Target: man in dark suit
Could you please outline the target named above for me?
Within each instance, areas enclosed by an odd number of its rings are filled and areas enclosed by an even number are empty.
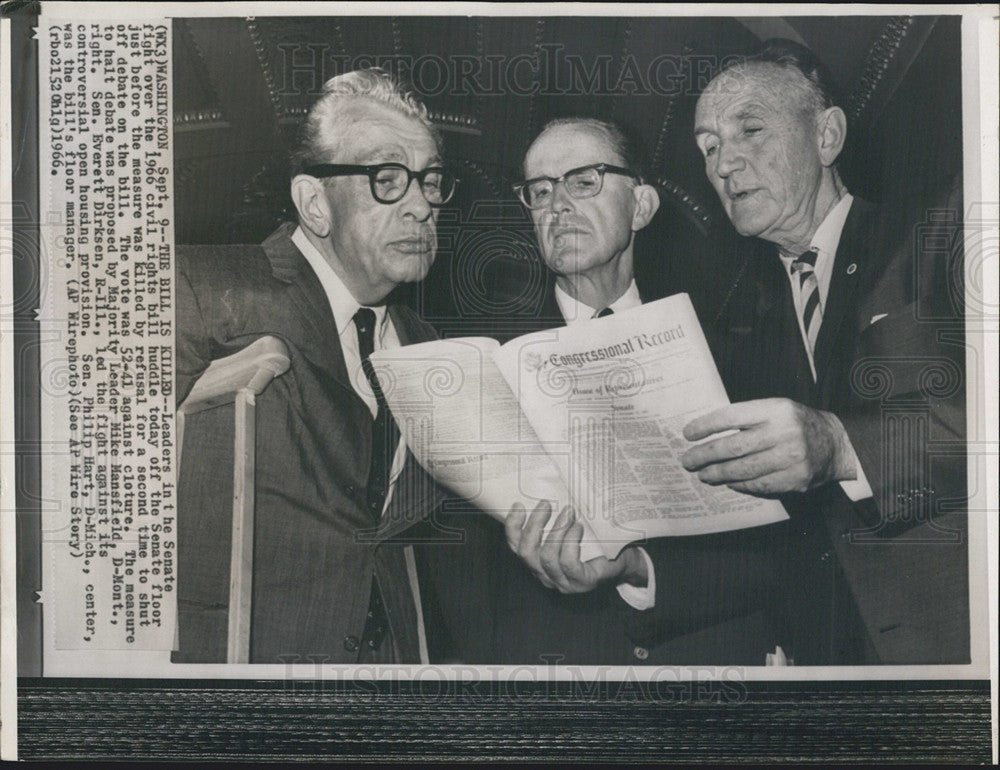
[[[846,116],[834,99],[823,69],[808,50],[788,41],[776,41],[714,79],[697,102],[694,137],[705,158],[707,174],[737,232],[751,239],[741,244],[743,269],[714,330],[720,367],[736,403],[695,420],[685,428],[685,437],[702,443],[686,452],[684,464],[706,481],[762,496],[780,496],[791,521],[768,528],[779,574],[784,618],[780,651],[798,664],[961,663],[969,658],[964,386],[960,315],[944,322],[936,312],[946,287],[918,279],[937,273],[919,239],[882,232],[876,210],[848,193],[835,165],[846,140]]]
[[[425,110],[380,70],[361,70],[332,78],[306,118],[290,184],[299,224],[283,226],[258,247],[191,247],[178,252],[178,402],[210,364],[269,334],[282,340],[290,352],[291,366],[257,400],[257,446],[250,662],[420,662],[421,657],[420,611],[412,556],[396,536],[431,511],[441,498],[437,488],[423,475],[399,438],[366,360],[372,350],[423,341],[435,336],[431,328],[389,295],[398,285],[423,279],[435,257],[437,208],[453,194],[454,178],[441,164],[437,136]],[[221,662],[225,660],[229,568],[230,490],[224,457],[231,454],[232,417],[216,408],[190,416],[186,429],[179,493],[178,662]]]
[[[763,594],[715,590],[720,558],[730,565],[755,549],[713,537],[680,538],[665,549],[690,568],[681,577],[665,567],[660,572],[668,588],[661,588],[643,546],[629,546],[614,561],[602,557],[585,563],[558,557],[556,542],[578,547],[582,530],[567,517],[558,522],[553,537],[543,543],[542,530],[552,512],[543,505],[531,513],[515,510],[508,516],[504,533],[495,522],[475,518],[455,523],[465,531],[464,549],[426,549],[424,556],[436,567],[439,598],[456,608],[444,614],[467,622],[455,631],[459,656],[468,662],[591,664],[743,663],[762,656],[769,637],[763,636],[762,613],[756,611]],[[643,182],[637,148],[616,125],[589,118],[565,118],[549,123],[530,146],[524,161],[525,182],[516,189],[534,220],[540,251],[553,281],[535,325],[536,330],[576,323],[605,313],[626,311],[644,301],[634,278],[635,235],[648,225],[660,204],[657,191]],[[633,612],[649,611],[659,595],[670,595],[670,585],[707,587],[696,598],[684,594],[671,604],[677,606],[670,641],[650,646],[636,643],[624,621]],[[469,574],[468,580],[453,579],[461,564]],[[458,605],[474,604],[480,611],[471,616]]]
[[[524,162],[525,182],[517,188],[534,221],[541,256],[554,278],[549,308],[559,325],[571,324],[597,316],[638,306],[642,301],[633,274],[634,235],[648,224],[660,205],[656,189],[643,183],[636,150],[620,129],[612,124],[588,118],[566,118],[549,122],[528,148]],[[648,604],[647,558],[640,548],[628,547],[613,561],[601,558],[588,563],[587,594],[564,593],[550,580],[529,543],[542,532],[543,515],[530,516],[531,527],[522,531],[526,512],[516,510],[507,517],[505,531],[511,550],[500,547],[497,554],[498,581],[495,641],[498,662],[539,663],[545,661],[582,664],[635,662],[634,646],[622,627],[619,592],[641,608]]]
[[[771,594],[764,631],[776,643],[769,662],[791,661],[799,665],[957,663],[969,660],[964,386],[960,315],[941,313],[947,288],[926,278],[943,272],[916,233],[897,238],[885,231],[871,206],[848,195],[835,166],[846,136],[846,119],[833,99],[822,69],[805,48],[780,42],[716,78],[698,102],[695,131],[709,177],[737,231],[748,238],[739,245],[737,277],[706,329],[734,404],[691,422],[684,435],[705,442],[687,452],[684,463],[705,481],[764,496],[779,496],[791,516],[789,522],[695,540],[659,539],[646,543],[657,587],[654,605],[627,618],[628,633],[654,650],[670,644],[710,600],[718,611],[741,596]],[[580,530],[565,519],[541,544],[536,534],[532,547],[549,580],[571,589],[583,566],[573,558]],[[743,629],[733,643],[752,639]],[[729,551],[732,561],[712,558]]]

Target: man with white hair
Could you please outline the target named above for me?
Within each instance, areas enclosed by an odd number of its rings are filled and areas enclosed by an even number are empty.
[[[715,77],[698,100],[693,131],[708,177],[739,235],[743,269],[719,317],[717,357],[735,403],[692,421],[684,430],[687,439],[700,442],[683,456],[684,464],[704,481],[783,501],[791,521],[770,528],[782,615],[778,657],[803,665],[965,662],[969,654],[964,375],[961,315],[951,311],[951,323],[938,312],[948,286],[926,280],[942,268],[933,240],[889,232],[875,207],[849,194],[836,165],[847,138],[847,120],[821,63],[802,45],[777,39]]]
[[[696,617],[732,606],[763,607],[764,624],[732,627],[725,653],[751,665],[793,662],[798,665],[960,663],[969,661],[969,613],[965,458],[964,357],[961,316],[942,317],[947,287],[926,279],[941,272],[934,240],[887,233],[872,205],[850,196],[835,165],[846,140],[847,122],[822,67],[806,48],[778,40],[715,77],[698,101],[694,130],[707,175],[739,235],[737,280],[725,289],[725,300],[706,330],[733,403],[692,421],[683,431],[696,444],[681,459],[705,482],[783,501],[790,521],[702,538],[660,538],[646,543],[648,581],[656,586],[652,606],[631,613],[625,628],[647,650],[663,650]],[[611,563],[589,569],[578,561],[580,529],[565,513],[545,541],[539,535],[547,511],[534,512],[523,531],[515,531],[523,517],[507,519],[512,546],[546,582],[568,592],[587,591]],[[698,663],[735,662],[717,658],[702,636],[693,652]],[[629,576],[625,560],[610,574]]]
[[[269,334],[282,340],[290,351],[291,367],[258,397],[252,614],[250,626],[250,662],[420,662],[422,643],[412,554],[394,537],[434,509],[441,495],[405,450],[367,359],[373,350],[425,341],[435,336],[431,328],[389,295],[398,285],[423,279],[435,258],[437,211],[453,194],[456,179],[442,163],[437,134],[424,108],[381,70],[353,71],[331,79],[305,120],[300,144],[294,155],[290,191],[298,216],[257,246],[193,247],[178,250],[178,403],[213,360],[226,356]],[[178,576],[179,644],[176,662],[220,662],[225,660],[229,549],[226,456],[232,449],[223,409],[193,414],[187,422],[179,491]]]

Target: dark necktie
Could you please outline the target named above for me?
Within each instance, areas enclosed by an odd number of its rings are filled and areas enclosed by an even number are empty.
[[[374,350],[374,330],[376,319],[374,311],[369,308],[361,307],[355,315],[354,322],[357,330],[362,367],[377,401],[377,411],[372,430],[372,451],[367,490],[367,504],[372,515],[376,520],[381,516],[389,486],[389,477],[393,458],[399,441],[399,432],[390,412],[369,357]]]
[[[399,432],[388,407],[369,358],[374,349],[374,333],[376,318],[374,311],[369,308],[361,307],[353,318],[357,330],[362,367],[377,400],[377,412],[372,429],[372,451],[367,490],[367,502],[370,513],[377,521],[381,516],[389,484],[389,475],[399,438]],[[364,660],[366,654],[379,649],[385,638],[388,627],[388,620],[377,581],[373,578],[369,606],[361,640],[349,636],[345,641],[347,651],[359,651],[359,661]]]
[[[606,307],[595,313],[594,318],[602,318],[611,315],[614,311],[610,307]]]
[[[804,253],[791,264],[792,273],[798,273],[803,326],[807,336],[810,359],[813,356],[820,326],[822,321],[822,311],[817,278],[814,271],[817,254],[813,249]]]

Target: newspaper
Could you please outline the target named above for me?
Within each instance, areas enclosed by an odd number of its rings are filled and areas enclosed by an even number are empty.
[[[553,501],[553,520],[564,505],[572,505],[585,526],[583,559],[603,554],[613,559],[627,543],[651,537],[705,534],[773,523],[788,518],[780,503],[705,484],[681,465],[680,456],[691,444],[681,433],[687,422],[729,402],[689,296],[679,294],[631,310],[517,338],[501,346],[492,339],[460,338],[377,352],[371,357],[402,434],[419,461],[436,479],[491,514],[502,518],[513,501],[531,508],[537,500]]]

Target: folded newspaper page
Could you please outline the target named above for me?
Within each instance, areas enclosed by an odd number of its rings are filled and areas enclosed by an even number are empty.
[[[499,518],[517,501],[531,509],[538,500],[552,500],[555,514],[568,502],[589,528],[584,537],[583,559],[601,554],[614,558],[627,543],[651,537],[705,534],[773,523],[788,517],[780,503],[705,484],[682,466],[679,457],[691,444],[681,434],[688,421],[729,402],[688,295],[679,294],[629,311],[517,338],[503,345],[484,337],[442,340],[375,353],[372,359],[402,434],[419,462],[437,481]]]
[[[501,521],[515,502],[530,510],[542,499],[551,502],[555,514],[572,502],[565,480],[568,474],[568,458],[542,446],[516,399],[492,359],[500,344],[490,338],[462,338],[425,343],[375,353],[371,358],[404,439],[418,461],[439,483]],[[591,532],[580,550],[585,561],[603,554]]]

